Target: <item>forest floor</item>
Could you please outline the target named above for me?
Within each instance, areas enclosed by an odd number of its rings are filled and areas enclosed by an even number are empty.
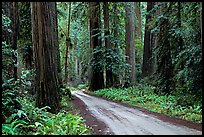
[[[168,135],[188,135],[192,134],[201,135],[202,133],[202,124],[198,124],[193,122],[171,117],[161,114],[149,111],[141,108],[130,106],[120,102],[112,101],[99,97],[92,96],[88,94],[83,92],[83,90],[78,90],[71,93],[76,95],[72,101],[75,107],[80,110],[80,115],[86,120],[85,123],[94,130],[94,134],[99,135],[119,135],[126,134],[124,135],[133,134],[154,134],[163,135],[161,134]]]

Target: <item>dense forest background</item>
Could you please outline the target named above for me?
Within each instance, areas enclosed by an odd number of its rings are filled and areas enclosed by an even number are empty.
[[[76,116],[67,110],[70,115],[62,111],[63,106],[69,106],[70,101],[64,98],[68,94],[71,99],[70,90],[81,86],[89,91],[96,92],[101,90],[103,94],[110,93],[107,97],[111,97],[113,93],[116,98],[130,92],[134,95],[142,96],[141,100],[145,101],[152,100],[154,103],[153,95],[157,96],[167,97],[166,103],[172,99],[172,102],[167,105],[161,105],[166,109],[164,113],[170,114],[170,108],[173,113],[173,105],[176,105],[182,114],[175,112],[174,116],[202,123],[202,2],[2,2],[2,116],[3,124],[2,128],[4,134],[58,134],[62,133],[67,134],[89,134],[89,131],[82,121],[80,117]],[[58,123],[61,127],[52,128],[52,122],[56,122],[60,119],[71,126],[79,124],[78,128],[73,127],[69,130],[65,130],[62,124]],[[49,129],[42,128],[46,122]],[[152,98],[144,98],[144,96],[152,95]],[[124,89],[129,89],[126,93],[122,94]],[[192,112],[187,117],[187,111]],[[131,101],[130,96],[128,96],[128,101]],[[75,123],[76,119],[80,120]]]

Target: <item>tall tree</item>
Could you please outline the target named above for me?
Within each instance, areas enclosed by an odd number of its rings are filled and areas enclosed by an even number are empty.
[[[77,44],[77,34],[75,31],[74,38],[74,45],[76,54],[75,65],[75,76],[76,80],[75,78],[76,83],[78,83],[80,78],[79,75],[79,63],[80,63],[78,55],[79,53],[79,48]]]
[[[68,12],[69,10],[68,15],[68,33],[66,39],[66,47],[65,62],[65,75],[64,82],[66,83],[68,79],[68,71],[67,73],[68,65],[68,56],[69,48],[71,45],[70,33],[70,29],[71,15],[71,2],[69,2],[69,6],[68,10],[69,8]]]
[[[34,61],[36,73],[35,82],[35,91],[37,95],[36,98],[36,106],[40,108],[45,106],[49,106],[51,108],[50,112],[54,113],[58,112],[60,104],[59,95],[59,84],[56,58],[57,58],[56,52],[57,42],[56,43],[57,37],[57,32],[55,27],[57,27],[56,14],[56,3],[54,2],[31,2],[31,6],[32,26],[32,37],[34,56]]]
[[[151,38],[150,42],[151,40],[150,46],[151,44],[151,50],[150,54],[151,52],[150,67],[151,67],[150,76],[155,73],[157,65],[156,67],[156,55],[154,51],[154,49],[155,49],[157,45],[158,35],[158,31],[152,31],[152,27],[151,29]],[[156,8],[154,6],[158,7],[157,6],[159,2],[153,2],[153,8],[154,10],[152,12],[152,18],[156,18],[159,14],[160,11],[159,8],[154,9]],[[157,20],[155,24],[157,27],[158,22]]]
[[[183,44],[184,46],[184,44],[181,31],[177,31],[180,33],[177,33],[174,37],[174,41],[172,41],[172,43],[174,46],[172,51],[175,51],[173,52],[172,53],[173,57],[172,57],[173,59],[180,58],[179,54],[184,50]],[[174,28],[178,30],[181,30],[182,25],[180,24],[182,23],[181,20],[182,22],[181,17],[181,13],[182,7],[181,2],[177,2],[176,4],[175,2],[176,8],[176,16],[177,16],[176,20],[174,24],[175,27]],[[175,69],[175,73],[177,73],[179,71],[184,69],[184,61],[185,63],[184,59],[180,59],[180,61],[176,62],[174,62],[178,64],[174,66],[176,66]],[[185,80],[183,79],[185,78],[179,80],[181,81],[176,83],[179,83],[183,85]]]
[[[91,62],[91,73],[92,71],[90,85],[90,90],[94,91],[100,89],[104,87],[103,69],[103,65],[100,60],[101,60],[102,54],[101,50],[100,49],[102,45],[101,40],[100,23],[100,3],[98,2],[91,2],[89,3],[90,17],[90,46],[92,49],[93,50],[92,55],[93,56]]]
[[[118,48],[117,39],[116,39],[118,36],[118,24],[117,26],[118,22],[118,9],[117,4],[119,3],[115,2],[114,1],[113,6],[114,19],[113,26],[114,29],[113,30],[113,35],[115,39],[114,46],[114,48]]]
[[[87,29],[89,33],[88,34],[89,38],[88,45],[89,43],[89,48],[87,56],[88,62],[88,68],[87,66],[88,70],[88,85],[91,85],[92,73],[93,75],[91,64],[91,55],[93,47],[92,48],[91,41],[91,36],[90,23],[91,17],[89,17],[87,25],[88,29]],[[88,15],[91,16],[92,13],[90,12],[92,12],[90,8],[91,5],[89,5]]]
[[[172,63],[170,42],[168,38],[169,32],[169,19],[167,18],[166,17],[168,13],[169,9],[171,9],[172,4],[164,3],[163,2],[161,9],[161,13],[165,16],[164,17],[160,18],[159,22],[160,28],[158,38],[158,45],[160,45],[156,48],[158,48],[157,57],[157,74],[159,75],[159,79],[157,84],[158,86],[159,87],[157,92],[163,93],[170,94],[174,88],[173,77],[173,67]]]
[[[143,59],[142,70],[143,76],[148,76],[152,74],[152,60],[151,62],[152,56],[152,49],[153,49],[151,44],[152,42],[151,43],[152,39],[152,36],[149,21],[150,23],[151,17],[150,11],[152,10],[153,6],[154,3],[152,2],[147,2],[147,8],[148,16],[147,14],[146,19],[145,32],[144,36],[145,34],[144,39],[144,48]]]
[[[134,86],[136,83],[136,77],[135,60],[135,17],[134,2],[129,2],[127,3],[126,4],[126,9],[125,7],[126,11],[126,50],[127,62],[130,66],[130,70],[131,71],[127,72],[127,79],[126,83],[127,82],[132,86]]]
[[[142,30],[141,17],[140,2],[135,2],[135,6],[136,20],[136,37],[139,41],[139,45],[143,44],[142,43]]]
[[[56,76],[59,78],[57,78],[59,86],[57,87],[62,87],[63,84],[62,81],[61,67],[60,58],[59,42],[58,39],[58,29],[57,14],[57,10],[56,12],[57,8],[57,4],[55,2],[54,7],[55,5],[54,10],[55,8],[53,15],[54,15],[53,18],[52,17],[54,23],[53,24],[54,34],[56,35],[53,35],[53,39],[56,41],[54,41],[56,46],[54,47],[56,52],[55,51],[56,55],[56,62],[58,75]]]
[[[103,5],[104,22],[105,40],[105,44],[106,50],[108,53],[111,49],[110,42],[110,38],[109,23],[109,15],[108,2],[104,2]],[[113,75],[112,70],[110,65],[111,63],[111,59],[109,58],[107,58],[106,62],[109,63],[106,67],[106,87],[111,87],[113,84],[113,78],[112,73]]]
[[[115,50],[118,54],[118,40],[117,42],[118,34],[118,19],[119,21],[118,16],[118,11],[117,4],[119,3],[115,2],[113,4],[114,21],[113,24],[113,29],[114,27],[113,31],[113,35],[115,39],[114,44],[114,52]],[[120,84],[120,80],[118,74],[113,73],[113,82],[115,87],[118,87]]]

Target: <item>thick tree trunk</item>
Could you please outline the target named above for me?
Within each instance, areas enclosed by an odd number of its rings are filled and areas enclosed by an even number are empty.
[[[93,47],[92,48],[91,39],[91,34],[90,25],[91,19],[90,17],[87,24],[88,24],[87,28],[88,26],[88,30],[89,34],[88,32],[89,38],[89,50],[87,55],[88,61],[89,59],[88,64],[89,64],[88,67],[88,83],[89,87],[91,84],[91,80],[93,72],[92,73],[91,60],[91,55]],[[91,16],[91,10],[89,7],[89,16]]]
[[[114,26],[113,29],[114,27],[113,34],[115,41],[118,37],[118,13],[117,2],[114,2],[113,4],[114,18],[114,24],[113,24]],[[120,84],[120,80],[118,74],[115,74],[113,71],[113,81],[114,87],[119,87]],[[114,43],[114,49],[117,53],[118,51],[118,44],[116,40]]]
[[[152,51],[155,47],[156,49],[159,45],[158,40],[159,40],[158,33],[160,32],[153,32],[152,35],[152,42],[151,40],[152,44],[151,42],[152,47]],[[154,74],[156,72],[157,66],[157,60],[155,52],[151,52],[153,53],[152,56],[152,62],[151,60],[152,64],[151,62],[152,68],[152,73],[150,74]],[[154,12],[154,16],[156,16],[157,17],[160,13],[161,9],[159,8]],[[159,5],[159,2],[154,2],[154,5]],[[158,26],[159,21],[158,23],[157,21],[155,26]]]
[[[151,70],[153,69],[152,66],[152,50],[153,48],[151,44],[152,44],[152,39],[153,35],[151,34],[151,30],[149,26],[149,22],[151,18],[151,15],[147,15],[146,18],[145,34],[144,39],[144,48],[143,59],[142,72],[144,77],[147,76],[151,75],[153,71]],[[148,2],[147,5],[147,12],[149,12],[153,7],[153,2]]]
[[[109,34],[110,36],[109,25],[109,15],[108,6],[108,2],[104,2],[103,4],[104,8],[103,6],[104,21],[105,38],[105,43],[106,51],[109,51],[111,49],[110,42],[110,38]],[[112,69],[106,66],[106,87],[110,87],[113,86],[113,82]],[[108,62],[106,63],[111,63],[111,60],[109,59],[105,60]]]
[[[132,86],[136,85],[136,77],[135,60],[135,15],[134,6],[134,2],[128,2],[126,5],[126,18],[127,16],[126,21],[126,55],[128,58],[127,57],[127,62],[130,66],[130,70],[127,74],[128,78],[127,76],[126,82],[127,82]]]
[[[66,47],[65,62],[65,75],[64,82],[66,83],[68,79],[68,71],[67,73],[68,67],[68,58],[69,48],[71,44],[71,40],[69,34],[70,36],[70,28],[71,14],[71,2],[69,2],[69,6],[68,21],[68,32],[66,40]]]
[[[113,31],[114,39],[117,39],[118,35],[118,24],[117,26],[118,22],[118,13],[117,2],[114,2],[113,5],[114,21],[114,25],[113,23],[114,27],[113,26],[114,29]],[[118,46],[117,41],[115,41],[114,46],[115,49],[118,49]]]
[[[90,2],[89,5],[91,15],[90,18],[90,24],[91,38],[90,43],[91,41],[91,46],[93,49],[94,50],[98,48],[100,49],[102,45],[101,46],[101,41],[100,24],[100,3],[98,2]],[[103,68],[102,64],[98,63],[99,61],[100,59],[101,61],[102,52],[98,51],[100,52],[94,53],[93,54],[93,59],[91,60],[92,68],[92,73],[91,77],[90,90],[94,91],[100,89],[102,89],[104,86],[103,69]]]
[[[140,47],[142,43],[142,33],[141,18],[140,3],[141,2],[135,2],[135,6],[136,20],[137,24],[136,22],[137,26],[136,24],[136,37],[139,41],[139,42]],[[138,44],[137,42],[136,44]]]
[[[56,7],[55,2],[31,2],[32,27],[32,38],[34,55],[35,65],[36,74],[35,81],[35,92],[37,93],[36,100],[36,106],[40,108],[43,107],[48,106],[51,108],[50,112],[54,113],[58,112],[60,104],[59,97],[59,88],[57,67],[57,63],[56,58],[57,58],[56,53],[57,42],[56,41],[57,36],[57,32],[55,27],[57,26],[56,21]]]
[[[169,20],[165,18],[161,18],[159,22],[160,23],[160,27],[158,39],[159,49],[157,53],[157,75],[158,73],[160,77],[160,81],[157,82],[160,84],[158,84],[160,92],[161,92],[165,93],[170,94],[174,88],[173,75],[173,68],[171,55],[171,51],[170,42],[168,37],[169,29]],[[167,4],[164,4],[162,7],[163,11],[161,12],[163,12],[168,8],[169,10],[171,7],[170,5],[169,8]]]
[[[56,46],[54,46],[56,53],[56,58],[57,68],[58,76],[57,74],[58,78],[58,82],[60,88],[62,85],[62,81],[61,68],[60,57],[60,53],[58,39],[58,24],[57,17],[57,13],[56,8],[57,10],[57,5],[58,4],[54,3],[54,7],[55,11],[54,9],[53,14],[54,14],[53,19],[54,33],[53,38]]]

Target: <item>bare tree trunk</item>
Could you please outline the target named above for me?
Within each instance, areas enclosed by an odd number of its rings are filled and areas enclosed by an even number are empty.
[[[143,61],[142,72],[144,77],[147,76],[151,75],[152,71],[152,64],[151,66],[152,62],[151,63],[152,55],[152,37],[153,35],[151,34],[151,30],[149,26],[149,22],[151,18],[151,15],[147,15],[146,18],[145,34],[144,39],[144,48]],[[147,12],[149,12],[153,7],[153,2],[148,2],[147,5]]]
[[[152,44],[152,49],[157,48],[159,45],[158,40],[159,42],[158,32],[155,32],[151,35],[154,35],[152,37],[152,41],[151,46]],[[151,52],[153,53],[152,56],[152,73],[153,75],[156,71],[157,67],[157,60],[155,52]],[[155,11],[154,16],[156,16],[157,17],[160,13],[160,8],[159,8]],[[154,2],[154,5],[159,5],[159,2]],[[155,26],[158,26],[159,21],[158,23],[157,21]]]
[[[137,26],[136,24],[136,39],[137,37],[139,41],[139,45],[143,44],[142,43],[142,33],[141,18],[140,3],[141,2],[135,2],[135,6],[136,20],[137,24],[136,22]]]
[[[103,4],[104,8],[103,6],[104,21],[105,38],[105,43],[106,51],[109,51],[111,49],[110,42],[110,38],[109,34],[110,36],[109,25],[109,15],[108,6],[108,2],[104,2]],[[110,64],[108,64],[109,67],[106,66],[106,87],[110,87],[113,86],[113,82],[112,69],[110,68]],[[111,63],[111,60],[109,59],[105,60],[108,62],[106,63]]]
[[[88,32],[89,38],[89,50],[87,56],[88,60],[89,58],[88,65],[88,85],[91,85],[91,80],[93,72],[92,73],[91,62],[91,55],[93,47],[91,41],[91,31],[90,26],[91,18],[89,18],[88,23],[88,28],[89,34]],[[91,14],[91,10],[89,7],[89,16],[91,16],[92,12]]]
[[[31,7],[32,29],[32,38],[35,63],[36,76],[35,79],[35,93],[37,93],[36,104],[36,106],[40,108],[43,107],[48,106],[52,109],[48,110],[53,113],[57,113],[59,109],[60,105],[59,95],[58,72],[57,73],[56,50],[57,44],[56,40],[57,36],[53,36],[53,35],[57,35],[56,27],[57,25],[55,19],[56,21],[56,7],[55,2],[31,2]]]
[[[71,44],[71,40],[69,34],[70,36],[70,28],[71,14],[71,2],[69,2],[69,7],[68,22],[68,32],[66,40],[66,47],[65,62],[65,75],[64,82],[66,83],[68,79],[68,71],[67,73],[68,65],[68,58],[69,48]]]
[[[53,25],[55,25],[53,29],[54,29],[54,34],[55,34],[57,35],[53,35],[53,37],[56,47],[55,45],[56,57],[57,68],[58,76],[57,74],[58,78],[58,83],[61,88],[62,84],[62,80],[61,69],[60,57],[60,53],[58,39],[58,25],[57,18],[57,14],[56,10],[54,10],[53,15],[54,13],[53,20]],[[54,4],[54,9],[58,9],[57,8],[57,6],[55,2]]]
[[[90,24],[91,38],[90,43],[91,41],[91,46],[93,49],[93,50],[97,48],[101,48],[101,43],[100,22],[100,3],[98,2],[90,2],[89,5],[91,15],[90,18]],[[102,89],[104,86],[103,69],[103,68],[102,64],[98,63],[97,62],[101,59],[102,53],[103,52],[96,52],[98,53],[93,53],[93,59],[91,60],[92,68],[92,73],[91,77],[90,90],[94,91],[100,89]]]
[[[128,82],[131,86],[135,86],[136,84],[136,77],[135,60],[135,15],[134,6],[134,2],[128,2],[126,5],[126,18],[127,16],[126,21],[126,55],[128,58],[127,57],[127,62],[130,66],[130,70],[127,74],[128,78],[127,76],[126,82]]]
[[[162,92],[165,93],[170,94],[174,88],[173,75],[173,67],[171,55],[171,47],[170,42],[168,37],[169,29],[169,19],[167,18],[162,18],[159,20],[160,28],[158,38],[158,43],[160,47],[159,48],[157,54],[157,74],[159,75],[160,79],[158,82],[158,92]],[[171,7],[171,3],[168,7],[168,3],[165,3],[162,7],[161,12],[163,12],[163,14],[168,14],[166,13],[165,13],[167,8],[167,12]]]
[[[114,19],[114,24],[113,22],[114,27],[112,28],[114,28],[113,33],[115,41],[117,38],[118,36],[118,13],[117,2],[115,2],[114,1],[113,6],[114,16],[115,14]],[[114,87],[119,87],[120,84],[120,80],[118,74],[113,73],[113,79]],[[118,45],[117,41],[114,42],[114,49],[117,53],[118,51]]]

